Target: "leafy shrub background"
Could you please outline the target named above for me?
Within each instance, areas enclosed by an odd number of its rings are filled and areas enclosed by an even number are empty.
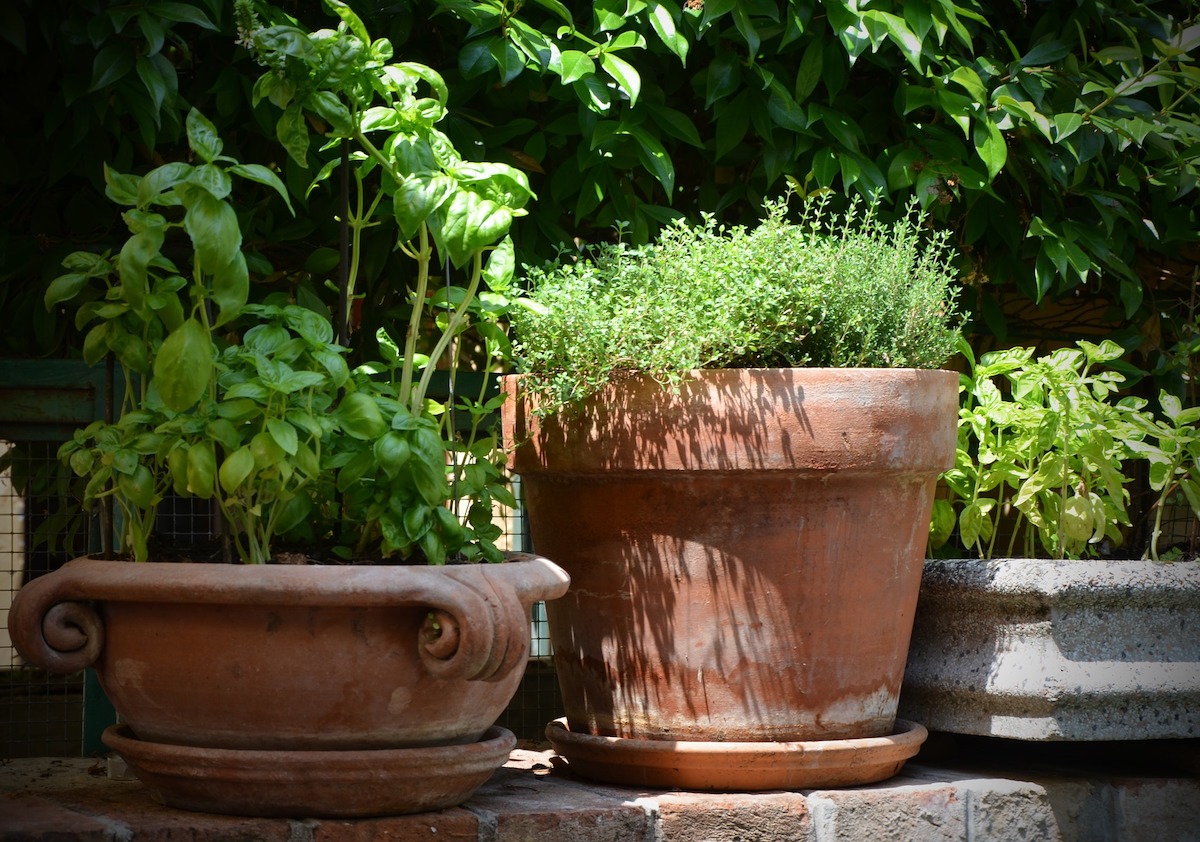
[[[1169,389],[1195,404],[1182,377],[1196,348],[1197,156],[1200,152],[1197,3],[882,1],[603,0],[597,3],[430,0],[415,3],[355,2],[373,31],[391,38],[400,53],[439,68],[457,96],[448,130],[459,149],[483,159],[508,160],[528,170],[539,200],[515,233],[521,259],[537,263],[562,242],[622,238],[639,245],[675,216],[710,211],[722,222],[745,222],[790,179],[804,192],[877,195],[897,216],[914,196],[952,237],[963,260],[979,345],[1066,339],[1096,331],[1112,335]],[[259,70],[239,45],[233,9],[218,0],[136,0],[122,4],[17,0],[0,10],[11,123],[0,139],[0,312],[7,314],[0,354],[67,354],[76,344],[71,323],[35,306],[64,253],[118,242],[122,227],[103,204],[100,163],[136,172],[184,155],[182,117],[192,105],[211,115],[237,158],[277,164],[299,207],[297,219],[286,218],[253,191],[238,210],[248,230],[245,252],[258,290],[286,289],[308,307],[332,299],[324,288],[338,261],[328,206],[337,201],[336,183],[304,196],[313,171],[337,150],[316,151],[310,172],[278,156],[270,106],[251,107],[251,85]],[[387,235],[375,230],[361,274],[367,281],[360,336],[371,337],[378,323],[402,316]],[[314,0],[254,6],[263,20],[287,13],[312,26],[329,17]]]

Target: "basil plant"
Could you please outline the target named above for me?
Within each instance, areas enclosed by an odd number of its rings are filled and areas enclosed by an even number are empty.
[[[525,174],[506,165],[464,161],[436,124],[446,115],[447,87],[434,69],[409,62],[393,62],[386,39],[372,41],[350,8],[334,1],[340,27],[309,33],[287,23],[259,27],[244,3],[238,8],[243,40],[267,68],[253,92],[282,109],[276,133],[290,156],[306,164],[310,124],[322,126],[326,143],[345,143],[358,199],[345,223],[350,229],[347,296],[353,296],[363,229],[384,222],[395,227],[396,248],[412,258],[412,281],[399,283],[393,293],[410,307],[402,342],[378,332],[379,360],[351,367],[331,317],[276,294],[254,304],[233,195],[236,183],[247,180],[271,187],[291,209],[288,191],[273,170],[226,156],[214,125],[193,109],[186,122],[192,164],[173,160],[139,177],[106,170],[107,196],[124,207],[129,236],[117,253],[73,253],[45,294],[47,307],[75,303],[77,325],[88,328],[82,356],[91,365],[112,354],[124,375],[124,399],[116,421],[92,423],[61,448],[60,455],[85,482],[85,504],[112,498],[118,508],[122,548],[137,560],[149,559],[158,506],[169,493],[214,501],[239,560],[266,563],[281,546],[318,547],[345,559],[500,561],[492,504],[516,505],[499,469],[503,462],[498,441],[480,423],[499,399],[458,399],[470,432],[456,431],[448,405],[428,397],[435,368],[456,368],[462,334],[472,329],[487,361],[503,355],[508,346],[501,323],[513,277],[514,251],[507,230],[532,196]],[[468,275],[462,286],[437,286],[439,257]],[[314,176],[314,187],[329,176],[337,159]]]

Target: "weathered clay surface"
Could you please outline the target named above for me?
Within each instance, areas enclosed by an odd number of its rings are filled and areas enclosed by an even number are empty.
[[[507,439],[518,443],[512,463],[523,480],[535,548],[555,558],[573,577],[568,596],[548,607],[555,658],[569,724],[573,733],[655,740],[752,742],[878,737],[891,733],[918,585],[934,480],[953,461],[957,376],[951,372],[852,370],[701,371],[673,392],[646,378],[626,378],[567,417],[538,417],[518,399],[506,405]],[[520,384],[511,377],[505,387],[516,396]]]
[[[900,706],[901,715],[919,720],[932,730],[1036,740],[1117,740],[1200,737],[1200,598],[1200,562],[1157,563],[1146,561],[1064,561],[1023,559],[927,561]]]
[[[592,779],[632,786],[693,791],[734,792],[752,790],[791,790],[860,785],[884,780],[897,774],[907,760],[917,754],[928,733],[924,727],[898,719],[893,735],[860,739],[781,742],[718,742],[641,740],[570,733],[565,718],[548,725],[546,734],[556,751],[568,759],[572,770]]]
[[[70,672],[94,664],[103,687],[124,721],[141,740],[184,746],[286,750],[391,748],[477,741],[505,707],[520,680],[529,648],[529,603],[562,594],[568,581],[560,569],[544,559],[528,557],[503,564],[432,567],[347,567],[146,563],[79,559],[21,589],[8,622],[18,650],[33,663]],[[431,612],[439,619],[441,636],[426,624]]]
[[[104,741],[121,755],[156,800],[180,809],[250,816],[289,816],[356,817],[391,815],[438,810],[462,803],[507,760],[517,741],[510,731],[493,726],[479,742],[433,747],[352,751],[275,751],[215,749],[153,743],[136,739],[125,725],[116,725],[105,731]]]

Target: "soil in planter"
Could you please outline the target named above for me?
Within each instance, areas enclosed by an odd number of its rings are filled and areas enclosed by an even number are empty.
[[[418,551],[408,558],[381,556],[345,558],[335,552],[333,545],[282,545],[272,555],[270,563],[279,564],[294,564],[386,566],[425,566],[427,562],[423,554]],[[234,549],[219,537],[185,541],[178,539],[152,537],[149,543],[149,558],[157,562],[200,563],[241,563]],[[472,563],[461,557],[447,559],[447,565]],[[118,554],[113,557],[118,560],[131,560],[130,554]]]

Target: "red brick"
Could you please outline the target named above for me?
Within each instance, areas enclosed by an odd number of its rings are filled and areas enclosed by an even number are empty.
[[[4,795],[0,800],[0,840],[7,842],[40,842],[46,840],[70,839],[85,842],[89,840],[106,840],[111,838],[109,824],[66,808],[61,805],[30,793],[18,792]]]
[[[475,842],[478,838],[478,819],[474,814],[460,807],[441,811],[403,816],[350,821],[318,820],[307,822],[312,828],[312,842],[407,842],[421,840],[436,840],[440,842]]]
[[[525,842],[529,840],[564,842],[648,842],[654,838],[651,811],[636,801],[642,792],[585,784],[554,774],[534,774],[518,769],[502,769],[464,806],[478,815],[482,830],[481,837],[498,842]]]

